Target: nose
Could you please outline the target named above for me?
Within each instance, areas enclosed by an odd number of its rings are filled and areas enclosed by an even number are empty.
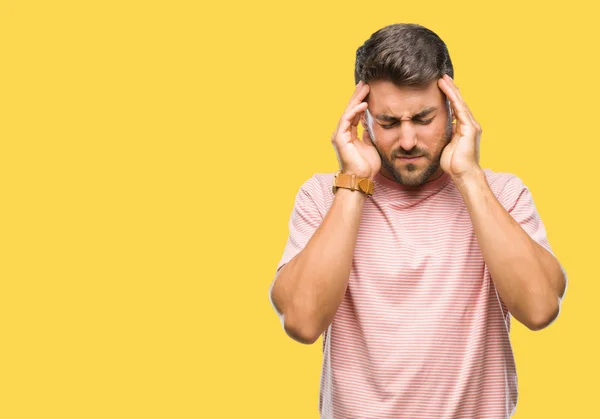
[[[410,150],[416,146],[417,140],[416,130],[411,121],[402,121],[399,128],[398,135],[399,135],[398,142],[401,147],[405,150]]]

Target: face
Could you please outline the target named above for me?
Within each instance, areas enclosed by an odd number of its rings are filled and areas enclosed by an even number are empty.
[[[385,177],[407,186],[418,186],[441,176],[443,172],[440,166],[440,160],[443,149],[450,141],[452,134],[452,120],[445,96],[439,88],[436,80],[423,87],[398,86],[388,81],[378,80],[369,82],[370,91],[367,98],[368,108],[363,119],[363,126],[369,129],[374,140],[373,143],[381,158],[382,163],[381,174]]]

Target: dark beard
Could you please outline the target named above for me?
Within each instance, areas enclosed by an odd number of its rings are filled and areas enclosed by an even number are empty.
[[[448,119],[444,136],[444,144],[437,156],[433,159],[420,176],[416,178],[403,176],[395,167],[393,163],[388,159],[386,155],[382,153],[375,141],[373,143],[381,159],[382,166],[394,179],[398,183],[406,186],[415,187],[423,185],[431,175],[437,171],[440,166],[441,155],[447,144],[451,141],[452,135],[452,121],[449,117]],[[422,155],[430,157],[421,150],[417,148],[414,148],[408,153],[404,151],[401,153],[392,153],[393,156],[397,155],[405,157]],[[409,164],[406,167],[407,171],[412,172],[416,170],[416,166]]]

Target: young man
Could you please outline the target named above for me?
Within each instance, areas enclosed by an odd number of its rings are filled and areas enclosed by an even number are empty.
[[[445,44],[435,33],[419,25],[397,24],[380,29],[358,49],[355,69],[356,89],[332,137],[342,173],[316,174],[301,185],[289,223],[290,234],[269,295],[288,335],[302,343],[313,343],[323,334],[323,363],[319,407],[322,418],[508,418],[516,412],[517,378],[509,336],[511,316],[532,330],[540,330],[556,320],[567,285],[566,273],[553,254],[530,192],[517,176],[479,167],[480,127],[453,82],[453,67]],[[362,142],[356,137],[359,120],[365,128]]]

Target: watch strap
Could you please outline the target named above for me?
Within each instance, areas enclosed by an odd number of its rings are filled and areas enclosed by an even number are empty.
[[[368,196],[372,196],[374,192],[374,184],[372,179],[359,177],[354,174],[342,173],[342,171],[337,171],[334,177],[332,190],[334,194],[338,188],[343,188],[350,189],[354,191],[359,191],[364,193]]]

